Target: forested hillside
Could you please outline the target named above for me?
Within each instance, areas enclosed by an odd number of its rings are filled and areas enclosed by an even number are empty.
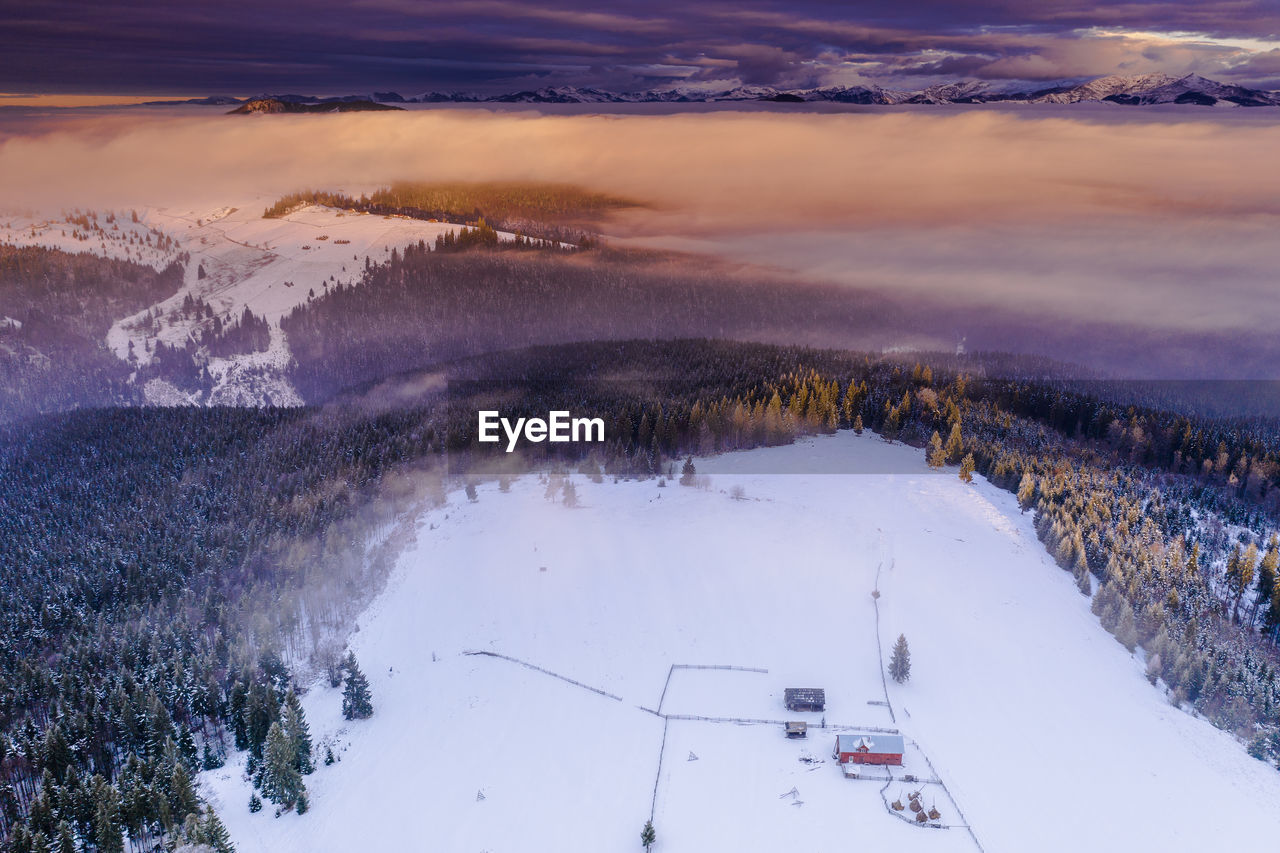
[[[639,202],[564,184],[496,182],[450,183],[398,182],[357,198],[339,192],[307,190],[283,196],[264,211],[264,218],[282,217],[303,204],[313,203],[374,214],[404,216],[468,225],[483,220],[499,230],[543,239],[578,243],[597,234],[603,218],[612,211],[639,206]]]
[[[126,383],[132,368],[107,349],[104,338],[113,321],[132,314],[175,293],[182,283],[182,267],[176,263],[160,272],[146,265],[81,253],[73,254],[47,248],[0,245],[0,423],[33,414],[85,406],[133,403],[141,400],[137,389]]]
[[[881,325],[906,311],[881,297],[834,287],[779,282],[760,275],[746,275],[684,257],[603,249],[571,254],[523,250],[440,252],[421,244],[393,254],[386,263],[367,266],[359,283],[331,287],[281,320],[296,363],[290,376],[306,400],[320,402],[341,390],[395,373],[496,350],[585,340],[702,337],[808,343],[858,338],[879,340]]]
[[[105,409],[54,416],[0,432],[0,562],[9,567],[0,588],[0,816],[9,849],[28,853],[47,840],[69,838],[86,850],[116,850],[123,833],[136,850],[160,839],[207,839],[219,827],[189,791],[192,771],[217,764],[232,749],[248,749],[259,772],[285,747],[267,748],[271,731],[286,732],[298,769],[311,760],[291,690],[300,669],[336,670],[350,619],[380,582],[396,542],[384,536],[400,509],[443,498],[443,488],[469,477],[513,475],[511,466],[487,475],[496,457],[474,443],[475,410],[500,398],[505,415],[540,414],[553,407],[606,415],[606,444],[542,446],[514,464],[572,466],[588,476],[676,476],[688,455],[791,442],[796,435],[848,428],[876,432],[920,446],[936,466],[956,465],[1017,493],[1043,540],[1121,644],[1146,649],[1151,681],[1247,741],[1254,755],[1275,762],[1279,725],[1275,638],[1279,622],[1276,433],[1107,403],[1048,379],[984,377],[980,358],[957,372],[950,357],[913,365],[860,353],[690,340],[577,344],[485,356],[437,368],[449,382],[443,386],[410,374],[374,383],[318,409]],[[306,807],[297,792],[277,807]]]

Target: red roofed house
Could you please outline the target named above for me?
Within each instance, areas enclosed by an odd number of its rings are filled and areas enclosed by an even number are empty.
[[[861,764],[903,766],[904,738],[899,735],[865,734],[839,734],[837,738],[834,757],[842,764],[854,763]]]

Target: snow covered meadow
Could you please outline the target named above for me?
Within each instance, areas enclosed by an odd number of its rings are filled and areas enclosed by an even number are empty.
[[[220,812],[241,852],[361,849],[481,851],[639,850],[639,830],[652,813],[659,851],[892,849],[902,851],[1257,850],[1280,830],[1280,777],[1226,734],[1174,707],[1143,676],[1143,666],[1099,626],[1069,575],[1049,561],[1011,494],[927,468],[920,451],[865,435],[844,434],[697,461],[709,489],[642,481],[593,483],[576,474],[577,508],[547,498],[547,483],[528,475],[505,492],[487,483],[471,503],[459,492],[417,521],[417,538],[359,624],[351,644],[373,686],[375,715],[367,721],[343,721],[340,692],[319,680],[303,699],[320,760],[331,747],[339,760],[306,778],[312,806],[306,815],[249,814],[242,756],[201,778],[201,791]],[[904,771],[942,784],[846,780],[830,755],[835,732],[897,728],[909,743]],[[878,588],[884,654],[900,632],[911,642],[913,676],[904,686],[882,681],[873,590]],[[890,813],[884,803],[918,788],[946,829],[918,828]],[[788,685],[826,688],[826,715],[786,712],[781,694]],[[786,740],[778,720],[807,719],[808,739]],[[672,669],[672,665],[728,664],[747,670]]]

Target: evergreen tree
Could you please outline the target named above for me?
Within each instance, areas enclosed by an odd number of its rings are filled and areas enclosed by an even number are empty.
[[[202,827],[202,833],[206,844],[213,848],[216,853],[235,853],[235,848],[225,827],[216,813],[212,808],[207,808]]]
[[[296,754],[294,744],[286,734],[282,726],[278,722],[272,724],[267,737],[264,753],[262,788],[264,795],[269,801],[290,809],[304,789],[302,779],[295,765]]]
[[[198,811],[199,805],[190,777],[184,765],[179,761],[174,766],[171,776],[169,798],[171,815],[174,821],[180,823],[184,821],[187,815],[192,814]]]
[[[256,793],[252,793],[249,801],[248,808],[251,813],[255,813],[261,810],[263,806],[261,799],[257,795]]]
[[[1280,568],[1280,539],[1274,533],[1268,542],[1266,550],[1258,566],[1258,589],[1257,600],[1260,606],[1265,608],[1264,624],[1269,628],[1275,628],[1275,615],[1272,611],[1271,605],[1277,586],[1277,575]]]
[[[314,769],[312,758],[312,744],[308,725],[301,705],[294,691],[290,690],[286,697],[283,718],[283,727],[286,735],[294,746],[295,759],[294,763],[297,770],[304,775],[312,773]]]
[[[370,688],[367,680],[358,665],[353,653],[349,653],[346,663],[347,674],[343,698],[343,715],[347,720],[362,719],[372,716],[373,710]]]
[[[689,486],[693,484],[696,476],[696,470],[691,456],[686,459],[682,467],[679,481],[681,485]]]
[[[900,634],[893,649],[889,666],[890,675],[895,681],[901,684],[909,680],[911,667],[909,647],[905,635]]]
[[[95,797],[96,803],[93,834],[98,853],[124,853],[124,844],[122,835],[123,827],[121,820],[119,798],[115,789],[99,776],[95,776]]]
[[[646,851],[650,850],[653,844],[656,843],[656,833],[651,819],[645,823],[640,836],[641,842]]]
[[[77,853],[75,835],[70,825],[66,820],[61,820],[58,825],[54,849],[57,853]]]
[[[965,483],[971,483],[973,479],[973,475],[976,466],[975,461],[971,453],[965,455],[961,463],[958,477]]]
[[[853,423],[853,428],[856,434],[860,435],[864,432],[864,427],[861,414],[855,416]]]

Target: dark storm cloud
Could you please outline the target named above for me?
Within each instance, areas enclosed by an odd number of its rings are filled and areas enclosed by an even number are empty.
[[[1275,77],[1265,41],[1280,39],[1280,11],[1272,0],[1187,0],[1099,3],[1058,0],[891,2],[887,0],[711,3],[625,2],[603,6],[582,0],[421,2],[413,0],[230,0],[214,3],[113,2],[0,0],[0,90],[15,92],[207,92],[404,90],[407,94],[436,89],[501,90],[517,85],[566,84],[645,88],[662,85],[729,82],[793,85],[937,75],[1040,79],[1160,70],[1217,74],[1242,82]],[[1198,33],[1199,39],[1163,37],[1171,33]]]

